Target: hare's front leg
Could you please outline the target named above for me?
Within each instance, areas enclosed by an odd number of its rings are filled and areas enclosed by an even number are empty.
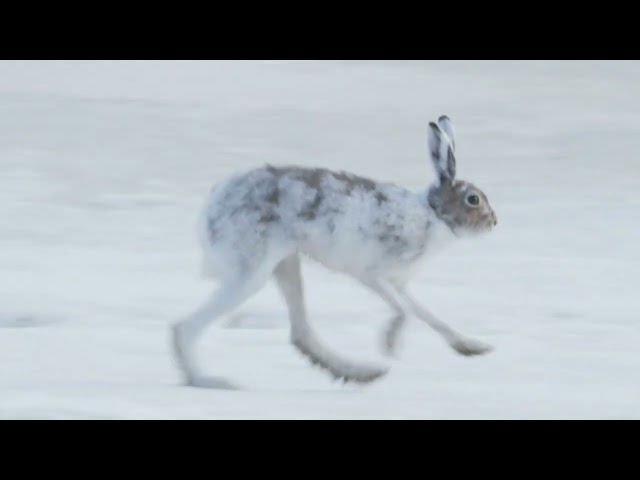
[[[436,318],[430,311],[419,305],[405,290],[398,290],[398,294],[409,306],[417,317],[424,321],[436,331],[442,335],[452,348],[462,355],[469,356],[485,354],[493,350],[493,347],[485,343],[475,339],[466,337],[455,331],[450,327]]]
[[[462,355],[469,356],[485,354],[493,350],[493,347],[481,341],[465,337],[437,318],[428,310],[420,305],[406,292],[405,288],[382,280],[369,280],[368,284],[390,303],[393,302],[399,305],[401,301],[406,304],[413,313],[420,319],[425,322],[445,339],[452,348]]]
[[[393,296],[388,293],[386,289],[382,287],[378,281],[362,277],[356,279],[360,282],[383,300],[394,312],[394,316],[390,319],[386,329],[384,330],[383,335],[382,348],[384,353],[389,356],[396,356],[399,336],[406,324],[406,313],[404,308]]]

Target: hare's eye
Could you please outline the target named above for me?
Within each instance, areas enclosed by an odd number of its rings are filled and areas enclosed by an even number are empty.
[[[477,206],[480,202],[480,200],[478,196],[476,195],[469,195],[466,200],[467,200],[468,203],[473,206]]]

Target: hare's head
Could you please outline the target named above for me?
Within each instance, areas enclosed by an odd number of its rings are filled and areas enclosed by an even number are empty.
[[[497,218],[485,194],[472,183],[456,179],[455,142],[453,124],[447,116],[441,116],[437,123],[429,122],[428,141],[429,153],[436,172],[436,179],[428,192],[428,202],[439,218],[445,222],[454,233],[459,236],[474,235],[490,231],[497,223]]]

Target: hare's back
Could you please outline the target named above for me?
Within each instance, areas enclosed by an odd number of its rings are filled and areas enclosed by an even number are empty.
[[[355,216],[363,220],[363,215],[390,201],[392,197],[407,196],[409,192],[389,184],[385,184],[348,173],[331,171],[327,169],[298,167],[275,167],[267,166],[232,176],[214,187],[207,201],[205,215],[210,225],[231,221],[239,227],[244,229],[250,225],[262,225],[266,227],[278,227],[301,233],[307,227],[332,229],[339,216]],[[231,225],[225,225],[228,232]]]
[[[423,250],[431,218],[429,212],[413,193],[392,184],[378,182],[358,175],[319,168],[291,167],[273,167],[269,165],[232,177],[214,188],[208,201],[202,231],[209,246],[226,244],[245,250],[262,248],[267,244],[294,242],[297,249],[335,269],[366,271],[385,262],[397,264],[419,256]]]

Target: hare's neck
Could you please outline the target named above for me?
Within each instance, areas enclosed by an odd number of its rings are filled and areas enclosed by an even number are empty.
[[[436,229],[439,236],[452,238],[457,238],[458,236],[446,218],[439,215],[438,210],[434,204],[433,206],[429,200],[430,196],[429,194],[432,188],[431,186],[424,191],[418,194],[421,202],[425,209],[427,209],[438,224]]]

